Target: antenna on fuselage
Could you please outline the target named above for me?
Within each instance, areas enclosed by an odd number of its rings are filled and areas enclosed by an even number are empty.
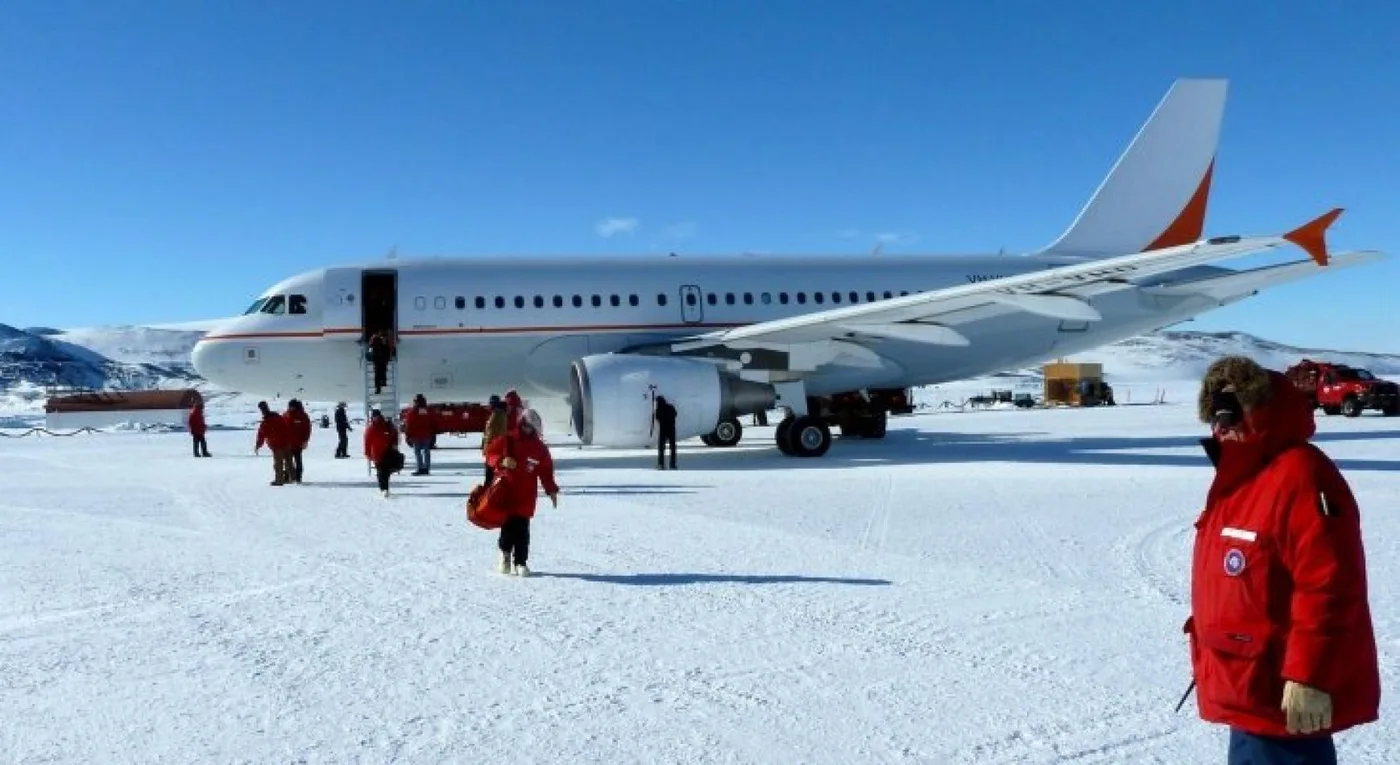
[[[393,245],[385,258],[389,260],[393,260],[397,258],[397,245]]]
[[[871,254],[872,257],[878,257],[883,253],[883,249],[884,241],[882,240],[877,242],[874,248],[872,249]]]

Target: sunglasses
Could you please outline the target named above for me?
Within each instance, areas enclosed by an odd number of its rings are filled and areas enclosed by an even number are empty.
[[[1214,424],[1223,427],[1235,427],[1243,421],[1244,415],[1244,409],[1235,393],[1227,391],[1216,391],[1211,394],[1210,405]]]

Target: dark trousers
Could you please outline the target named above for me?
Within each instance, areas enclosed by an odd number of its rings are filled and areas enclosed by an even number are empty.
[[[337,430],[338,441],[335,456],[337,458],[348,458],[348,430]]]
[[[530,535],[530,519],[525,517],[512,515],[507,518],[500,531],[498,546],[501,551],[506,554],[513,554],[513,563],[518,566],[527,564]]]
[[[387,383],[387,374],[388,358],[382,360],[376,359],[373,361],[374,373],[375,394],[380,394],[383,388]]]
[[[303,448],[294,448],[289,450],[289,477],[292,482],[298,483],[302,483],[303,467]]]
[[[487,464],[484,469],[484,473],[483,486],[487,486],[489,487],[494,477],[494,470]]]
[[[1312,737],[1283,737],[1263,736],[1232,728],[1229,742],[1228,765],[1336,765],[1337,760],[1332,736]]]
[[[385,463],[381,462],[375,465],[378,488],[382,491],[388,491],[390,477],[393,472]]]
[[[657,444],[658,452],[658,467],[665,467],[665,461],[664,456],[668,444],[670,449],[670,468],[676,469],[676,434],[674,430],[662,430],[659,435]]]
[[[290,450],[280,449],[274,449],[272,453],[273,455],[274,477],[273,485],[282,485],[291,480],[290,476],[291,470]]]
[[[199,436],[192,436],[194,455],[196,457],[210,457],[205,437],[201,435]]]

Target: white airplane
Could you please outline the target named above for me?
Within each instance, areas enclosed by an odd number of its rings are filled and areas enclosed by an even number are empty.
[[[220,386],[252,394],[377,403],[366,383],[365,337],[381,328],[397,334],[394,389],[438,401],[478,400],[514,387],[551,423],[566,423],[583,444],[632,448],[651,445],[652,398],[662,394],[678,408],[678,439],[700,436],[711,446],[731,446],[740,440],[739,415],[783,409],[775,440],[783,454],[819,457],[831,446],[831,426],[866,437],[883,437],[888,414],[909,411],[903,392],[912,387],[985,375],[1084,351],[1178,323],[1278,284],[1382,257],[1376,250],[1329,254],[1324,237],[1340,208],[1280,235],[1202,237],[1227,84],[1225,80],[1178,79],[1067,230],[1044,249],[1028,255],[748,257],[571,258],[507,257],[397,261],[316,270],[288,278],[264,291],[244,313],[209,332],[192,351],[198,373]],[[1310,256],[1282,264],[1237,271],[1208,263],[1293,244]]]

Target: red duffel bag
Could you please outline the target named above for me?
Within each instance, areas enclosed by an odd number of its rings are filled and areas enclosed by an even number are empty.
[[[509,516],[507,505],[509,494],[504,475],[497,475],[489,485],[479,484],[472,489],[468,497],[466,505],[467,520],[474,525],[487,530],[499,529]]]

